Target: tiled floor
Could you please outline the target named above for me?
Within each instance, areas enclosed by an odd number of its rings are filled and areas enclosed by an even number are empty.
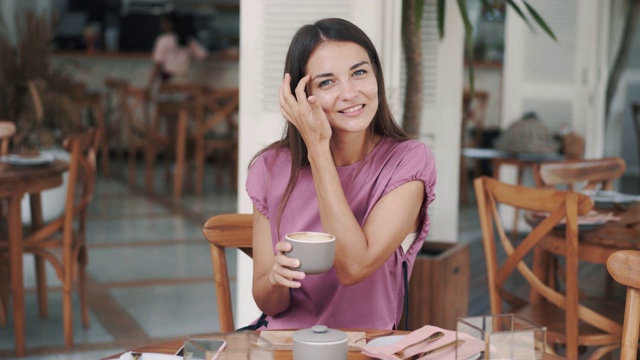
[[[220,186],[213,183],[213,174],[207,174],[205,196],[196,196],[188,192],[179,200],[172,199],[167,184],[157,180],[156,195],[145,194],[141,187],[130,189],[123,180],[124,173],[108,179],[100,177],[89,217],[88,240],[90,250],[89,275],[89,298],[91,310],[91,326],[87,329],[81,328],[79,312],[74,315],[75,348],[69,351],[63,345],[59,284],[51,270],[48,277],[50,289],[49,318],[43,320],[37,315],[32,260],[30,256],[25,256],[27,335],[27,360],[98,359],[136,346],[199,334],[215,332],[218,328],[217,310],[208,246],[201,233],[201,227],[210,216],[220,213],[236,211],[236,192],[227,184]],[[472,268],[470,299],[470,315],[486,313],[488,309],[483,253],[481,248],[477,214],[473,203],[460,209],[459,241],[470,243]],[[11,319],[9,325],[0,329],[0,358],[13,358],[13,330]],[[621,191],[639,194],[637,179],[631,178],[621,182]],[[232,280],[234,275],[235,256],[229,256]]]
[[[207,183],[204,196],[196,196],[188,192],[179,200],[159,194],[169,194],[167,185],[158,180],[156,195],[145,194],[140,187],[131,190],[122,179],[122,174],[108,179],[100,177],[90,210],[87,241],[89,246],[89,297],[91,312],[91,326],[86,330],[81,325],[79,311],[74,316],[74,331],[75,347],[71,352],[63,346],[60,285],[52,269],[48,268],[49,300],[49,318],[41,319],[38,314],[34,288],[33,261],[31,256],[25,254],[25,265],[27,340],[27,359],[96,359],[125,350],[130,346],[147,344],[190,335],[210,333],[218,330],[217,309],[208,244],[203,238],[201,230],[206,219],[215,214],[236,211],[236,191],[226,184],[215,185],[212,174],[207,174]],[[10,317],[8,326],[0,329],[0,358],[12,358],[14,345],[13,323]],[[230,256],[232,277],[236,257]]]

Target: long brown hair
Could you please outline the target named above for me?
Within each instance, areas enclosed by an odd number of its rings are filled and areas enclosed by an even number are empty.
[[[289,73],[291,77],[291,92],[295,95],[295,89],[301,78],[307,74],[307,63],[312,54],[321,43],[330,41],[355,43],[366,50],[376,77],[378,94],[378,109],[369,127],[368,132],[371,138],[376,135],[399,139],[409,139],[405,133],[395,121],[387,102],[381,64],[376,50],[370,39],[362,30],[352,23],[346,20],[338,18],[325,18],[314,23],[302,26],[293,37],[286,56],[284,74]],[[307,149],[302,137],[297,129],[287,122],[282,139],[273,143],[254,156],[251,163],[264,152],[273,149],[277,151],[288,149],[291,155],[291,172],[284,196],[279,206],[277,222],[278,238],[282,214],[297,181],[300,170],[309,165]]]

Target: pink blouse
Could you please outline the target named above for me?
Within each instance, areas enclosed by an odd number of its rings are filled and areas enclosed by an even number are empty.
[[[358,328],[391,329],[396,327],[402,314],[404,292],[402,262],[406,259],[410,275],[415,258],[428,234],[430,224],[427,209],[435,197],[434,192],[436,174],[433,154],[425,144],[415,140],[399,140],[384,137],[365,159],[357,163],[336,168],[348,202],[361,227],[378,201],[386,194],[409,181],[418,180],[424,182],[425,196],[421,211],[422,225],[417,237],[406,253],[399,247],[379,269],[360,283],[348,286],[339,283],[334,267],[324,274],[309,275],[303,280],[300,288],[291,290],[291,300],[289,308],[276,316],[266,318],[269,329],[304,328],[319,324],[335,328]],[[279,240],[276,229],[279,205],[283,197],[290,174],[291,164],[289,150],[270,150],[260,155],[250,168],[246,185],[247,191],[253,203],[270,221],[274,255],[276,242],[283,239],[285,234],[297,231],[322,231],[315,189],[310,168],[303,168],[282,215]]]

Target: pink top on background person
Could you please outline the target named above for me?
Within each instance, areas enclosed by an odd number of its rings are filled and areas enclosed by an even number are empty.
[[[208,54],[207,50],[200,45],[196,40],[190,39],[187,46],[181,48],[178,44],[176,35],[172,33],[167,33],[159,36],[156,40],[152,56],[152,61],[160,65],[163,71],[168,74],[175,76],[181,76],[187,73],[192,58],[199,60],[204,59]]]
[[[363,226],[369,214],[380,199],[389,192],[410,181],[419,180],[424,183],[425,195],[420,214],[423,220],[417,238],[405,253],[400,246],[387,261],[369,277],[357,284],[348,286],[340,284],[333,267],[326,273],[308,276],[301,281],[302,287],[290,289],[291,299],[288,309],[275,316],[267,316],[268,329],[305,328],[318,324],[339,328],[395,329],[402,314],[404,290],[402,262],[406,259],[408,263],[409,275],[416,257],[428,233],[430,226],[427,210],[429,204],[434,200],[435,174],[435,160],[431,151],[425,144],[415,140],[399,140],[383,137],[367,157],[362,161],[343,167],[337,167],[338,174],[348,202],[358,222]],[[266,151],[257,158],[250,168],[246,185],[247,191],[255,207],[269,219],[274,253],[276,243],[283,240],[287,233],[299,231],[323,231],[317,201],[316,193],[310,167],[301,168],[297,182],[282,215],[279,238],[277,228],[279,205],[283,198],[290,174],[291,160],[287,149]]]

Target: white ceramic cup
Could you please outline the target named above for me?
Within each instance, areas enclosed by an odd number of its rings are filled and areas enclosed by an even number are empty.
[[[317,274],[325,272],[332,267],[335,253],[335,236],[330,234],[319,232],[295,232],[286,235],[284,239],[292,245],[292,249],[285,254],[289,257],[300,260],[300,265],[296,270],[304,272],[307,274]]]

